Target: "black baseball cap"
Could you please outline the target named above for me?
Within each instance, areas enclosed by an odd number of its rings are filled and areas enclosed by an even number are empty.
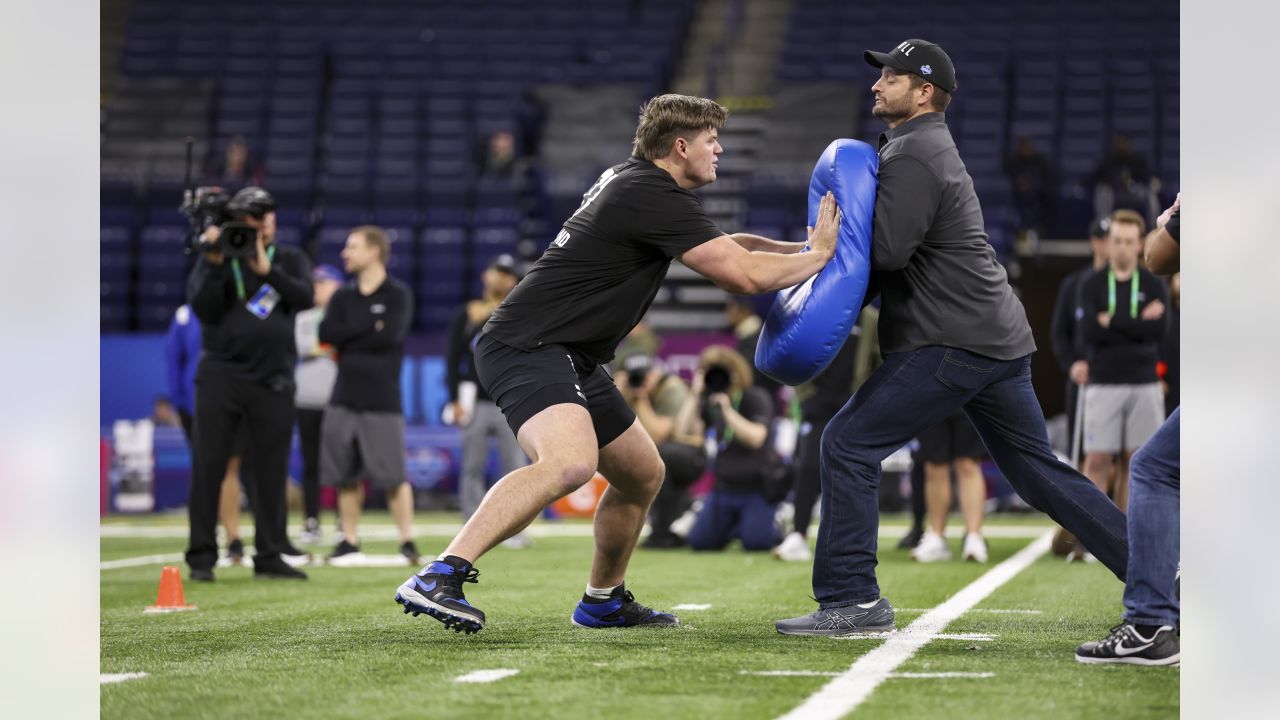
[[[877,68],[888,66],[897,70],[911,73],[919,76],[938,87],[950,93],[954,93],[957,87],[954,65],[944,50],[935,43],[919,39],[910,39],[904,41],[888,52],[884,53],[868,50],[864,52],[864,57],[869,64]]]
[[[1092,221],[1089,230],[1089,238],[1103,238],[1107,237],[1110,225],[1110,216],[1102,216]]]
[[[488,269],[495,269],[509,274],[518,279],[521,278],[515,258],[510,254],[504,253],[494,258],[488,266]]]

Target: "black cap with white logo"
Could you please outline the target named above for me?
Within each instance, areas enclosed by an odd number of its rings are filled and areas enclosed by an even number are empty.
[[[915,74],[938,87],[951,93],[955,92],[957,84],[954,66],[950,58],[940,46],[928,41],[917,39],[910,39],[903,42],[887,53],[868,50],[864,52],[864,57],[869,64],[878,68],[886,66],[902,71]]]

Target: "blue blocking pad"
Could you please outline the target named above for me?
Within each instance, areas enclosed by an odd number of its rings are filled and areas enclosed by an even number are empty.
[[[808,381],[825,369],[842,347],[857,320],[869,281],[873,215],[877,185],[878,153],[868,144],[853,139],[837,139],[828,146],[818,161],[811,179],[808,202],[808,225],[815,225],[821,198],[831,190],[842,214],[835,256],[818,274],[801,284],[779,292],[763,326],[755,357],[756,368],[781,383],[794,386]]]

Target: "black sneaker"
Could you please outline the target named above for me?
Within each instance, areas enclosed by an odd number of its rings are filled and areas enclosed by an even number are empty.
[[[1176,666],[1180,664],[1180,643],[1174,628],[1162,625],[1151,638],[1144,638],[1133,624],[1126,622],[1112,628],[1109,635],[1100,641],[1084,643],[1075,650],[1075,657],[1078,662],[1089,664],[1102,663],[1119,663],[1156,666]]]
[[[889,601],[882,597],[873,606],[866,608],[856,605],[825,609],[820,609],[809,615],[781,620],[775,624],[778,633],[792,635],[829,636],[834,637],[867,633],[892,631],[895,627],[895,613]]]
[[[635,601],[634,595],[625,589],[625,585],[620,585],[611,592],[609,599],[602,600],[585,596],[580,601],[571,617],[571,622],[576,626],[595,629],[617,627],[649,626],[666,627],[679,627],[679,620],[675,615],[654,610]]]
[[[308,564],[312,558],[311,554],[296,547],[290,542],[286,542],[285,546],[281,550],[281,556],[284,561],[290,565],[296,567]]]
[[[357,565],[362,564],[365,560],[365,556],[358,545],[353,544],[342,538],[326,560],[327,564],[340,567]]]
[[[212,569],[192,569],[189,571],[188,580],[195,582],[215,582],[215,577]]]
[[[227,549],[227,561],[232,565],[240,565],[244,564],[244,546],[241,538],[237,538],[229,542]]]
[[[291,580],[307,580],[308,576],[303,572],[293,567],[279,557],[271,560],[260,561],[255,556],[254,565],[254,579]]]
[[[905,550],[913,549],[918,546],[923,536],[923,526],[913,525],[907,534],[901,539],[897,545],[898,549]]]
[[[463,582],[478,583],[478,571],[465,561],[456,560],[452,562],[434,561],[404,582],[397,590],[395,601],[404,606],[404,612],[415,616],[424,613],[442,622],[446,628],[468,634],[479,632],[485,625],[485,614],[469,604],[465,598],[462,588]]]
[[[409,564],[415,566],[420,564],[420,556],[415,544],[412,540],[403,542],[399,550],[400,554],[406,558]]]

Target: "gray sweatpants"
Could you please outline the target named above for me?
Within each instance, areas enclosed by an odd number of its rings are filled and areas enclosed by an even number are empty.
[[[472,421],[461,430],[462,448],[462,463],[459,492],[461,509],[464,519],[469,519],[477,509],[488,489],[485,468],[489,454],[489,437],[496,441],[500,460],[501,476],[505,475],[526,464],[527,460],[516,439],[497,405],[490,400],[476,400]]]

